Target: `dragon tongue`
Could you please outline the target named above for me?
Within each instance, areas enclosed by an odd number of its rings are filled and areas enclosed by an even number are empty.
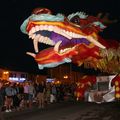
[[[54,51],[58,52],[59,51],[59,47],[62,42],[63,41],[58,41],[55,45],[54,47]]]

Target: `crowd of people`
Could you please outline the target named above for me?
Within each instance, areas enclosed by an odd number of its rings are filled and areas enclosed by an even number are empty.
[[[57,84],[42,82],[40,83],[36,82],[32,82],[28,81],[21,83],[15,83],[7,81],[8,82],[0,80],[0,106],[1,110],[6,112],[17,111],[22,110],[27,108],[31,108],[35,105],[39,107],[37,108],[43,109],[45,106],[46,105],[51,103],[64,101],[67,100],[74,100],[74,95],[75,85],[71,84],[67,85],[63,84]]]

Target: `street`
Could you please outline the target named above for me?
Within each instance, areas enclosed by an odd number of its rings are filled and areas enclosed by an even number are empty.
[[[26,119],[31,120],[119,120],[120,114],[120,106],[117,105],[119,104],[113,103],[106,103],[98,104],[94,103],[76,102],[64,102],[62,103],[57,103],[51,104],[47,106],[43,109],[34,108],[30,110],[26,110],[19,112],[4,113],[4,116],[5,120],[28,120]]]

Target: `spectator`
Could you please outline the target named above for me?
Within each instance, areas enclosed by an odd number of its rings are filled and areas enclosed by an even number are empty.
[[[44,99],[45,95],[44,97],[45,91],[45,87],[44,82],[41,82],[41,84],[37,83],[36,87],[37,89],[37,96],[39,107],[40,108],[44,108],[44,101],[45,103]]]
[[[15,110],[19,110],[19,105],[20,101],[18,97],[19,91],[19,90],[16,83],[13,85],[13,106]]]
[[[3,117],[1,112],[2,110],[2,108],[4,104],[4,93],[3,84],[0,80],[0,120],[3,120]]]
[[[51,102],[55,102],[56,100],[57,90],[55,85],[53,84],[51,88],[51,98],[52,98]]]
[[[11,83],[7,84],[7,85],[5,89],[6,97],[4,98],[6,98],[5,102],[6,108],[6,112],[11,112],[11,109],[13,101],[13,92],[14,94],[13,90],[12,85],[13,87],[12,83]]]
[[[28,100],[29,98],[29,107],[31,108],[32,107],[33,99],[35,95],[36,91],[35,93],[35,89],[32,83],[30,81],[28,89],[29,96]]]
[[[27,108],[27,103],[29,99],[29,85],[27,81],[24,86],[24,107]]]
[[[51,85],[52,84],[48,83],[46,85],[45,95],[46,103],[49,104],[50,102],[51,90]]]

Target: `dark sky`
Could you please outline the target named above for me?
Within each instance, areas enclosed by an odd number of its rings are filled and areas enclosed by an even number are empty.
[[[39,7],[45,7],[51,9],[53,12],[53,14],[60,13],[62,13],[66,15],[73,13],[73,12],[82,11],[86,12],[88,14],[95,15],[100,12],[107,13],[105,12],[109,12],[111,15],[111,19],[116,18],[120,19],[120,13],[119,15],[120,7],[119,0],[2,0],[0,4],[0,11],[1,9],[0,16],[0,41],[1,39],[0,48],[0,66],[3,67],[8,68],[12,70],[24,71],[33,72],[45,73],[47,69],[43,70],[38,70],[37,64],[32,57],[26,55],[27,50],[28,51],[34,51],[33,47],[32,40],[28,39],[28,36],[20,32],[20,26],[25,19],[29,16],[34,8]],[[106,37],[111,38],[119,39],[120,37],[119,27],[119,23],[112,25],[109,26],[109,29],[107,28],[104,33],[105,33]]]

